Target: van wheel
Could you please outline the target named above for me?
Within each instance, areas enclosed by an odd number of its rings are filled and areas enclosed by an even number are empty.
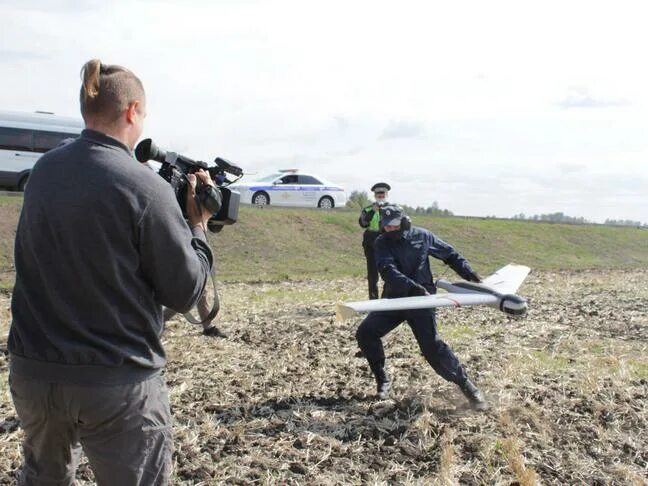
[[[255,192],[252,198],[252,204],[254,205],[261,206],[265,206],[270,204],[270,200],[269,196],[266,192],[262,191]]]
[[[25,174],[20,180],[17,187],[19,191],[23,191],[24,192],[27,186],[29,177],[29,174]]]
[[[324,196],[319,200],[318,204],[318,208],[325,209],[333,209],[334,207],[334,202],[332,198],[328,196]]]

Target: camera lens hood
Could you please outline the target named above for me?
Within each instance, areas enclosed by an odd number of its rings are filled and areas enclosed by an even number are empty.
[[[166,152],[158,148],[151,138],[142,140],[135,149],[135,153],[136,159],[140,162],[145,162],[149,160],[155,160],[159,162],[164,162],[166,156]]]

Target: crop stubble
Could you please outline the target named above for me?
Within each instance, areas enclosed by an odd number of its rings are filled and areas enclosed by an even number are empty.
[[[528,317],[517,321],[487,307],[439,311],[440,334],[452,346],[491,402],[492,410],[482,415],[469,410],[453,385],[444,382],[426,365],[406,324],[385,338],[389,369],[394,377],[393,400],[373,400],[374,385],[364,359],[355,358],[354,332],[360,320],[338,324],[333,319],[335,301],[363,298],[365,285],[361,280],[282,282],[271,284],[229,284],[221,286],[223,309],[218,325],[231,336],[227,340],[202,337],[198,329],[180,320],[170,321],[164,337],[169,360],[166,372],[175,423],[174,484],[266,484],[512,484],[645,484],[648,474],[648,273],[644,271],[532,273],[520,292],[531,300]],[[0,484],[12,484],[20,461],[20,429],[6,387],[7,353],[0,357]],[[9,297],[2,297],[2,349],[6,349]],[[79,484],[91,484],[92,473],[84,463],[78,473]]]

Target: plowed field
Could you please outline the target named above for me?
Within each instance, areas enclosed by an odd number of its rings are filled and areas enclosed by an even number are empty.
[[[388,366],[395,381],[391,400],[374,400],[374,385],[364,359],[355,357],[354,331],[360,321],[334,322],[335,301],[364,299],[363,280],[315,281],[221,285],[223,309],[218,323],[229,339],[202,337],[199,329],[177,318],[169,323],[164,338],[169,360],[166,371],[175,422],[174,484],[556,484],[646,484],[648,476],[648,271],[586,271],[575,273],[532,273],[519,292],[530,301],[528,316],[516,321],[490,307],[438,311],[441,337],[451,345],[492,404],[487,413],[472,412],[454,385],[444,382],[426,365],[406,324],[385,338]],[[7,390],[7,353],[0,354],[0,484],[14,484],[20,460],[21,431]],[[10,295],[2,295],[1,348],[6,351]],[[79,484],[92,484],[92,474],[86,463],[78,471]]]

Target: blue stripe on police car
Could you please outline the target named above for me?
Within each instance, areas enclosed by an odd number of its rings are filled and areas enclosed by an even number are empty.
[[[328,191],[332,192],[337,191],[344,191],[344,189],[335,187],[319,186],[302,186],[280,185],[273,185],[269,186],[252,186],[248,188],[251,191],[314,191]]]

